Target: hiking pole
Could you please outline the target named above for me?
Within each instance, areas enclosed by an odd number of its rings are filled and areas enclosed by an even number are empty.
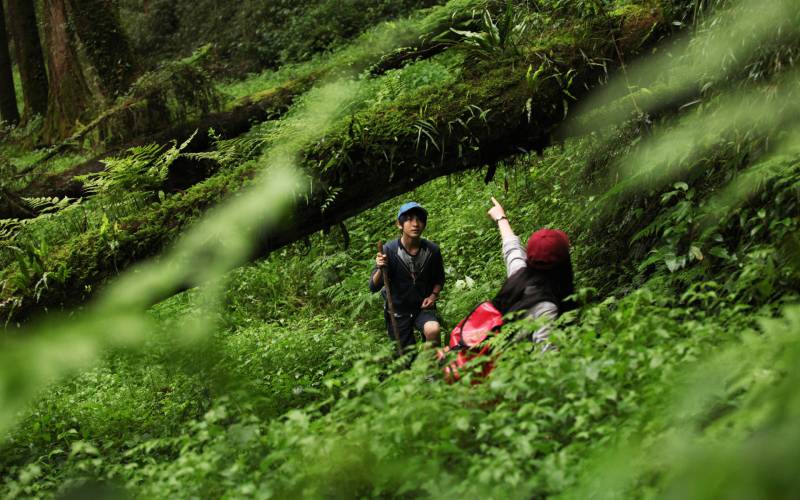
[[[400,341],[399,332],[396,319],[394,306],[392,300],[389,276],[388,270],[386,266],[381,266],[381,272],[384,286],[386,290],[386,298],[388,306],[392,330],[396,344],[398,356],[402,354],[402,347]],[[377,245],[378,252],[383,255],[383,242],[379,241]]]

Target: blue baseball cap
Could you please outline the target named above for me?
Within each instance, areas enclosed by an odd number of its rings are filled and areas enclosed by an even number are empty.
[[[427,212],[419,203],[411,201],[403,204],[399,209],[397,216],[398,221],[402,215],[412,210],[419,210],[423,216],[423,220],[427,220]]]

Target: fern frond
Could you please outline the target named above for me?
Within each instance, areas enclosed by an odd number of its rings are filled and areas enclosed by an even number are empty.
[[[60,211],[70,205],[74,198],[65,197],[61,198],[57,197],[22,197],[22,200],[33,210],[40,214]]]
[[[326,211],[335,200],[338,194],[342,191],[342,187],[334,187],[329,190],[325,200],[324,201],[321,206],[321,213],[325,213]]]
[[[21,220],[14,218],[9,219],[0,219],[0,242],[10,241],[16,234],[19,229],[22,225]]]
[[[645,227],[639,231],[631,238],[630,242],[633,243],[637,242],[643,239],[648,238],[662,232],[664,228],[665,218],[666,217],[660,216],[655,218],[652,222]]]
[[[58,202],[59,198],[57,197],[23,197],[22,200],[32,209],[38,212],[52,206]]]

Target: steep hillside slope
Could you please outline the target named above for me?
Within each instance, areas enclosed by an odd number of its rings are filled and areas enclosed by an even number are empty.
[[[253,164],[236,163],[262,144],[282,145],[263,161],[287,160],[305,138],[324,132],[308,153],[339,149],[345,135],[358,151],[369,150],[373,137],[401,118],[382,112],[428,95],[432,107],[444,89],[495,82],[480,44],[404,67],[371,86],[337,85],[308,94],[302,109],[219,152],[231,166],[191,192],[195,200],[245,181],[250,188],[196,224],[171,252],[125,274],[82,312],[24,330],[0,352],[0,426],[6,437],[0,447],[1,490],[6,497],[60,494],[157,497],[306,498],[397,497],[473,498],[622,496],[791,498],[800,487],[795,471],[798,445],[800,333],[800,131],[796,118],[799,9],[786,0],[767,7],[755,1],[697,17],[691,41],[660,48],[653,57],[625,67],[563,130],[572,137],[535,153],[522,152],[492,166],[443,176],[349,218],[321,231],[274,251],[262,261],[227,272],[252,252],[247,239],[259,236],[256,221],[278,224],[302,190],[302,178],[273,167],[273,177],[250,179]],[[446,384],[430,350],[420,352],[414,361],[395,358],[384,330],[380,299],[366,289],[376,241],[394,237],[393,219],[398,204],[414,198],[431,213],[425,235],[442,247],[448,279],[439,309],[448,327],[497,290],[504,278],[498,233],[486,215],[491,195],[501,200],[518,235],[544,226],[564,228],[571,236],[579,309],[559,318],[552,338],[558,350],[541,353],[530,344],[506,342],[523,323],[511,324],[493,344],[498,368],[481,384]],[[100,245],[112,253],[126,228],[98,209],[97,231],[71,247],[89,253]],[[419,157],[436,156],[446,149],[421,118],[414,117]],[[366,96],[363,105],[327,129],[342,96]],[[359,172],[360,163],[335,156],[312,172]],[[332,182],[319,210],[333,212],[343,193]],[[122,177],[129,192],[157,184],[159,177]],[[140,311],[182,282],[198,286]],[[188,221],[163,211],[168,199],[159,208],[164,227],[179,228]],[[486,72],[486,81],[461,79],[471,66]],[[548,76],[526,66],[515,69],[534,81]],[[134,210],[147,211],[152,199],[130,197]],[[641,7],[616,6],[629,14],[642,14]],[[364,175],[377,189],[389,181]]]
[[[88,220],[78,206],[27,224],[21,256],[35,262],[23,265],[13,252],[5,256],[4,287],[0,293],[0,311],[11,321],[24,320],[35,310],[57,309],[84,301],[105,280],[127,266],[159,252],[208,208],[229,196],[276,163],[293,163],[308,179],[296,188],[304,193],[280,227],[260,229],[249,257],[256,257],[338,223],[357,212],[433,178],[494,163],[520,151],[543,149],[568,112],[569,105],[599,82],[622,58],[632,58],[664,32],[670,13],[659,7],[632,3],[599,17],[579,16],[557,9],[524,11],[506,23],[507,39],[475,45],[473,38],[500,35],[490,11],[476,21],[476,32],[449,31],[446,21],[476,5],[474,1],[454,0],[408,27],[389,26],[362,38],[344,54],[367,52],[367,59],[339,58],[343,65],[307,93],[305,83],[295,90],[304,93],[282,119],[265,122],[245,136],[219,143],[218,151],[184,155],[198,171],[215,162],[217,174],[193,187],[161,194],[170,169],[193,138],[181,138],[182,146],[162,153],[152,148],[113,161],[105,173],[94,174],[94,189],[107,196],[90,202],[94,213],[99,204],[114,231],[110,234],[99,216]],[[455,46],[446,52],[379,75],[352,74],[375,56],[375,45],[389,48],[416,33],[427,37],[448,35]],[[36,230],[55,223],[66,229],[60,233]],[[34,255],[43,245],[54,249],[38,261]],[[175,283],[177,289],[193,283]]]

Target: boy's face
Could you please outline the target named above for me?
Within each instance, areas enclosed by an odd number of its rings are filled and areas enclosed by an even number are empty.
[[[404,236],[415,238],[420,237],[426,226],[426,223],[423,217],[417,212],[412,210],[405,214],[401,217],[402,222],[398,221],[397,224]]]

